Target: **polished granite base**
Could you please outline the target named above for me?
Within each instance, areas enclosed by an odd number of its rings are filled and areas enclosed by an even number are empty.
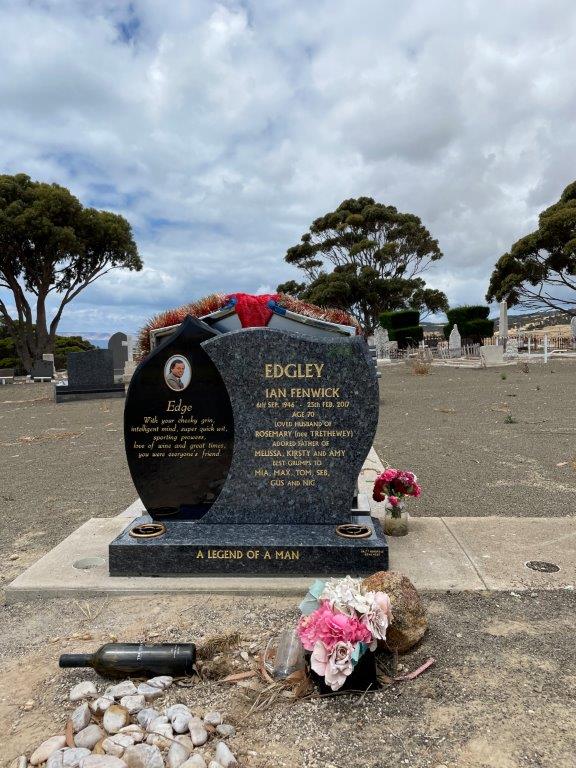
[[[58,385],[54,387],[55,402],[59,403],[73,401],[79,401],[95,399],[122,398],[126,397],[125,385],[121,383],[103,387],[91,386],[64,386]]]
[[[369,526],[372,532],[369,537],[353,539],[340,537],[333,525],[212,525],[189,521],[165,520],[166,532],[160,537],[144,539],[132,538],[130,530],[142,523],[151,522],[149,517],[138,518],[109,545],[109,567],[111,576],[147,576],[220,574],[267,575],[366,574],[388,569],[388,545],[378,520],[367,515],[356,515],[346,522]]]

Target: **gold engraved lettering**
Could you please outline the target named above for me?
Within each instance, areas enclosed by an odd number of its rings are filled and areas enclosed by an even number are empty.
[[[285,364],[275,363],[266,363],[264,366],[264,378],[318,378],[322,376],[322,372],[324,367],[324,363],[289,363]]]

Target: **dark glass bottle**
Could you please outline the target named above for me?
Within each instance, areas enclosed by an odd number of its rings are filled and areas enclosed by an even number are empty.
[[[76,653],[60,655],[59,667],[91,667],[104,677],[117,678],[130,676],[141,677],[151,677],[161,675],[169,675],[175,677],[193,675],[196,649],[193,643],[183,644],[109,643],[100,647],[94,654]]]

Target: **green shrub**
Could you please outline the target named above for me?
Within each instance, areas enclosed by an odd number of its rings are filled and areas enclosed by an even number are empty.
[[[420,311],[409,309],[407,310],[391,311],[382,313],[380,316],[380,323],[383,328],[390,330],[401,328],[414,327],[419,325],[420,319]]]
[[[480,305],[456,307],[447,311],[448,324],[444,326],[444,335],[447,340],[455,324],[457,326],[462,339],[474,343],[482,343],[483,339],[492,336],[494,332],[494,321],[488,319],[489,307]]]
[[[398,341],[398,347],[402,349],[408,346],[417,346],[418,343],[423,340],[424,334],[423,326],[416,325],[411,327],[401,328],[397,328],[389,331],[389,337],[391,341]]]
[[[458,324],[459,328],[461,323],[477,319],[487,319],[489,315],[489,307],[482,305],[465,305],[463,306],[449,309],[446,313],[449,323],[453,324]]]

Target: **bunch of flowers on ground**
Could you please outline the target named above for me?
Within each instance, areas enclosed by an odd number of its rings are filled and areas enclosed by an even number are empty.
[[[403,507],[403,500],[405,496],[419,497],[421,493],[421,487],[418,483],[415,474],[409,471],[404,471],[390,468],[383,471],[375,480],[373,491],[373,499],[378,502],[384,501],[386,509],[392,512],[393,517],[399,517]]]
[[[387,628],[392,618],[390,599],[385,592],[363,591],[360,580],[348,576],[343,579],[333,579],[326,581],[315,580],[300,607],[302,615],[297,628],[298,634],[305,649],[311,652],[310,662],[312,670],[322,677],[330,688],[335,691],[342,687],[363,653],[376,650],[378,640],[385,640]]]

